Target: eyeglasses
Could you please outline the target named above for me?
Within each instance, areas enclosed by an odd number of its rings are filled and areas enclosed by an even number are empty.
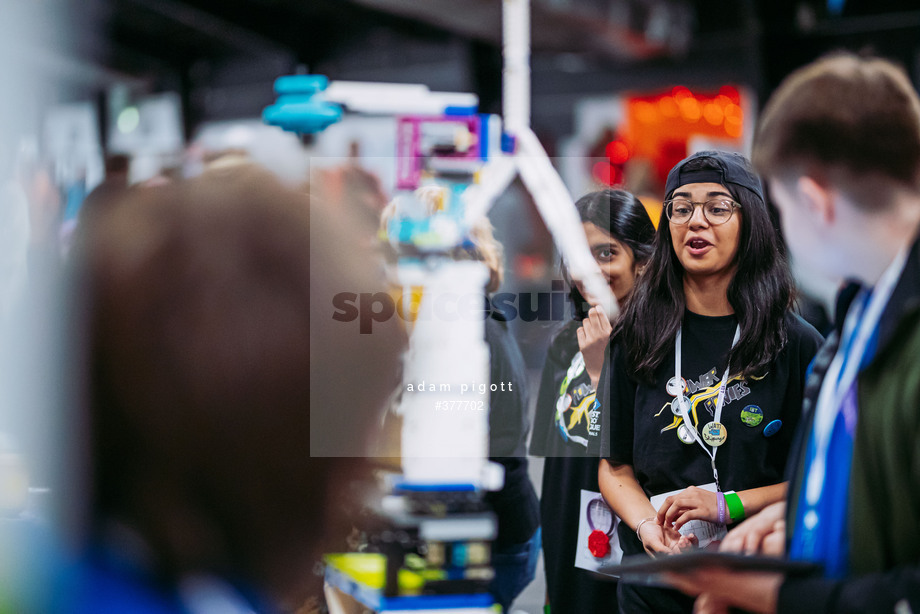
[[[701,206],[705,218],[711,225],[720,225],[725,223],[731,218],[735,208],[741,208],[740,204],[730,199],[724,198],[714,199],[701,203],[679,198],[670,200],[664,202],[664,209],[669,220],[676,225],[687,224],[692,217],[696,206]]]

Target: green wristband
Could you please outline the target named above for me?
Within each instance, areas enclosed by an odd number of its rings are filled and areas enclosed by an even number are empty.
[[[729,515],[733,523],[743,520],[745,516],[744,508],[740,496],[733,491],[724,493],[726,503],[729,513]]]

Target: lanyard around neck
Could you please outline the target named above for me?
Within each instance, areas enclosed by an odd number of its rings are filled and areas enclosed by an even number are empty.
[[[817,401],[814,425],[815,457],[808,474],[806,486],[806,499],[809,505],[816,505],[822,492],[826,471],[826,457],[833,425],[846,395],[852,386],[869,343],[880,321],[883,312],[905,267],[909,250],[902,249],[879,279],[867,304],[854,305],[848,312],[838,348],[824,378]]]
[[[718,445],[714,445],[711,450],[702,439],[696,426],[691,423],[689,414],[690,406],[689,400],[684,394],[683,387],[673,402],[677,402],[683,422],[689,432],[711,460],[711,465],[717,490],[721,491],[717,469],[715,463]],[[730,365],[727,366],[720,382],[713,422],[718,423],[721,427],[721,417],[729,375]],[[682,327],[678,329],[675,341],[675,381],[682,384],[681,371],[682,347]],[[740,337],[740,323],[736,328],[731,347],[734,348]]]

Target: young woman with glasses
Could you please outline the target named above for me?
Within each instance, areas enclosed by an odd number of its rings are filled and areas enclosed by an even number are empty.
[[[597,391],[601,406],[601,430],[591,447],[600,453],[599,484],[606,501],[621,519],[619,535],[624,554],[672,554],[720,540],[735,522],[785,497],[784,466],[801,410],[806,369],[822,341],[818,332],[791,311],[794,289],[781,244],[764,202],[761,182],[742,155],[708,151],[694,154],[677,165],[668,176],[662,222],[658,227],[654,252],[616,328],[603,389]],[[619,612],[692,612],[693,599],[671,590],[619,582]]]

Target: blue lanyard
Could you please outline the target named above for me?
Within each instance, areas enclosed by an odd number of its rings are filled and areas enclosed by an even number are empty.
[[[845,322],[840,346],[827,371],[818,396],[814,424],[815,457],[809,469],[805,485],[806,502],[815,507],[822,494],[827,468],[827,452],[832,429],[845,395],[854,382],[863,357],[879,323],[882,315],[906,263],[908,250],[902,249],[879,279],[867,305],[861,304],[850,309]]]

